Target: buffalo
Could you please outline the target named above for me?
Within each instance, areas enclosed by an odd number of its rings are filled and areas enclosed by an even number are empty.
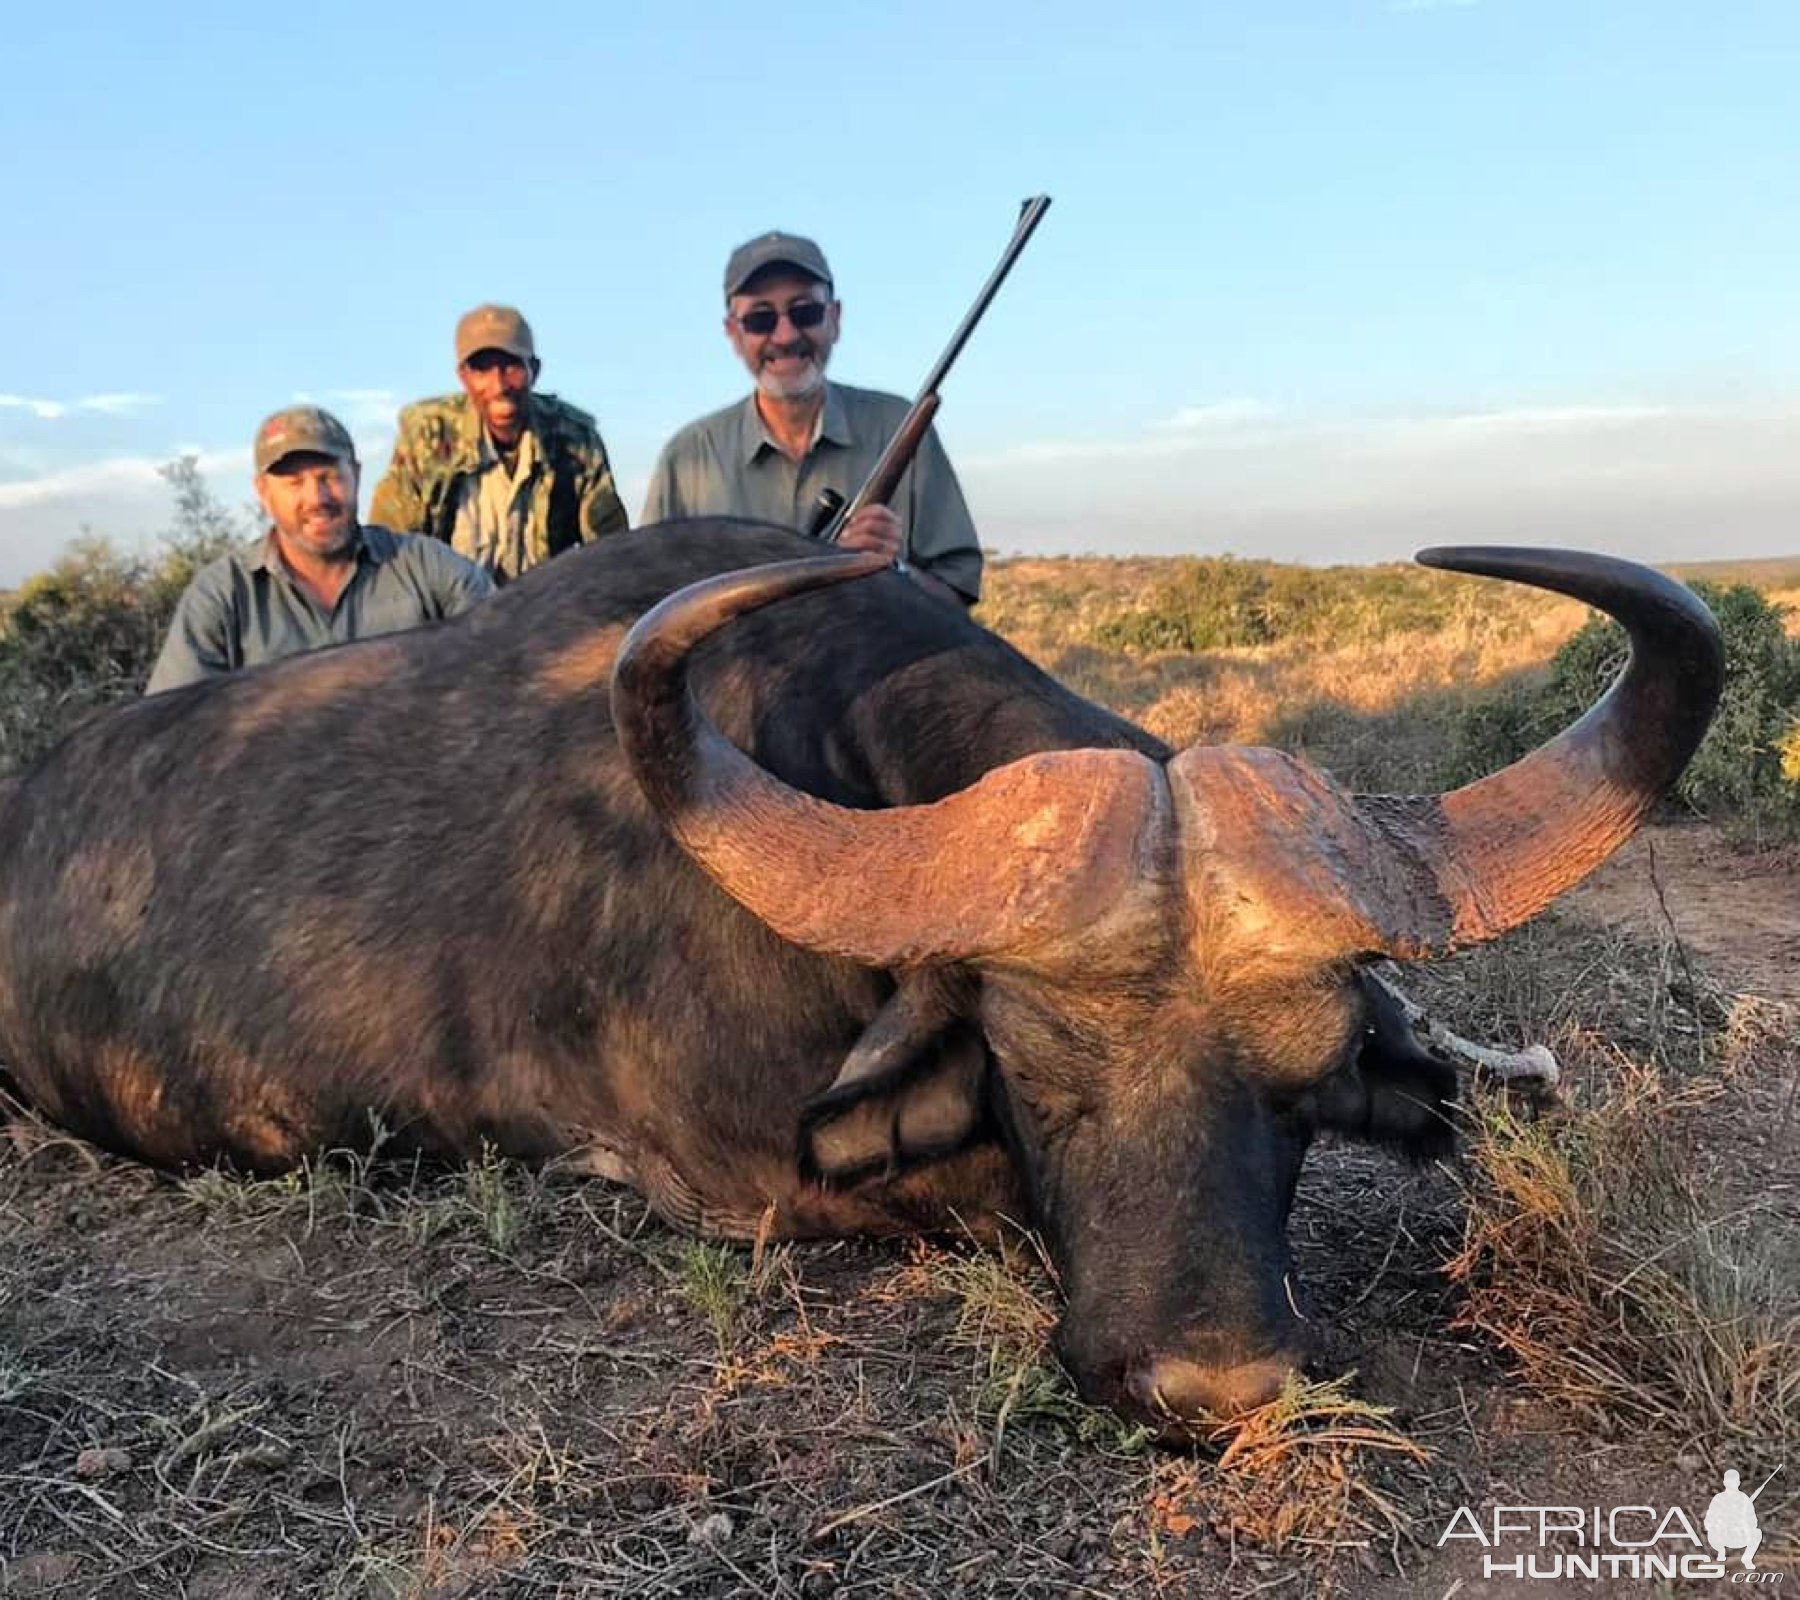
[[[1688,590],[1629,562],[1541,549],[1427,551],[1427,563],[1554,588],[1608,610],[1632,635],[1631,664],[1589,715],[1514,766],[1446,796],[1353,796],[1296,758],[1265,748],[1167,746],[1074,693],[902,575],[773,528],[712,519],[619,535],[539,569],[456,622],[305,656],[143,700],[84,724],[32,771],[0,784],[0,1085],[44,1116],[108,1148],[177,1170],[215,1161],[262,1173],[384,1133],[403,1150],[561,1159],[636,1188],[675,1226],[728,1237],[907,1232],[1022,1218],[1041,1231],[1065,1297],[1058,1348],[1083,1392],[1167,1432],[1265,1399],[1304,1356],[1285,1233],[1293,1187],[1310,1139],[1325,1128],[1432,1152],[1448,1142],[1458,1076],[1414,1047],[1368,964],[1435,957],[1513,928],[1604,861],[1681,771],[1710,721],[1723,677],[1717,626]]]

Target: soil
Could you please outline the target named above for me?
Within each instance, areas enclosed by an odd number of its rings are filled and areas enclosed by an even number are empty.
[[[1602,870],[1572,893],[1567,904],[1598,921],[1631,927],[1652,936],[1669,932],[1691,950],[1701,964],[1725,985],[1777,1001],[1800,1004],[1800,849],[1791,845],[1759,852],[1735,848],[1714,829],[1693,824],[1647,829],[1632,839]]]
[[[451,1173],[333,1163],[294,1180],[256,1183],[214,1173],[182,1182],[110,1159],[23,1120],[0,1146],[0,1596],[474,1600],[478,1596],[1370,1596],[1713,1593],[1713,1584],[1624,1579],[1563,1585],[1483,1577],[1480,1546],[1439,1537],[1460,1505],[1487,1524],[1497,1504],[1680,1504],[1697,1523],[1724,1467],[1755,1477],[1788,1460],[1759,1505],[1767,1540],[1758,1564],[1800,1584],[1800,1497],[1792,1406],[1729,1441],[1677,1425],[1650,1429],[1525,1385],[1504,1349],[1457,1322],[1460,1294],[1441,1269],[1462,1239],[1465,1209],[1456,1173],[1334,1143],[1309,1162],[1292,1219],[1299,1277],[1326,1371],[1345,1371],[1428,1458],[1350,1445],[1282,1459],[1259,1476],[1231,1470],[1216,1450],[1161,1451],[1076,1401],[1040,1345],[1050,1302],[1026,1250],[853,1242],[752,1252],[701,1245],[664,1229],[628,1190],[499,1164]],[[1715,1218],[1754,1209],[1768,1250],[1800,1264],[1800,1148],[1793,1002],[1800,999],[1800,869],[1791,857],[1734,855],[1716,834],[1657,828],[1548,917],[1493,947],[1406,980],[1428,1006],[1470,1036],[1554,1045],[1575,1101],[1602,1094],[1630,1060],[1712,1089],[1682,1131],[1693,1183]]]

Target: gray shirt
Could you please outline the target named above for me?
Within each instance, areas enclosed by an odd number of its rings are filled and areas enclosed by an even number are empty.
[[[642,519],[643,523],[710,515],[741,516],[806,531],[820,490],[830,487],[849,501],[859,489],[910,407],[898,396],[828,382],[818,434],[805,457],[797,463],[780,451],[762,422],[753,395],[685,426],[665,445],[651,478]],[[983,558],[963,495],[935,429],[928,431],[891,503],[905,530],[905,559],[973,600],[979,599]]]
[[[434,539],[400,534],[378,526],[361,527],[355,571],[329,614],[292,578],[279,556],[273,532],[254,544],[230,551],[199,571],[181,597],[145,693],[150,694],[327,645],[396,632],[460,614],[492,591],[492,581],[483,569]]]

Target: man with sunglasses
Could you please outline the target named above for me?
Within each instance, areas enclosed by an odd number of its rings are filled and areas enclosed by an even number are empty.
[[[530,326],[516,308],[488,303],[467,313],[456,326],[455,351],[462,393],[419,402],[402,410],[391,464],[373,496],[371,518],[394,528],[428,534],[478,562],[502,583],[578,544],[627,528],[627,518],[594,417],[533,386],[541,369]]]
[[[852,499],[910,407],[901,397],[826,380],[825,369],[839,333],[841,310],[827,262],[817,244],[807,238],[771,231],[734,250],[725,269],[725,334],[756,383],[752,395],[683,427],[666,445],[652,474],[642,522],[712,515],[739,516],[813,533],[821,491]],[[845,524],[838,540],[843,548],[886,553],[930,592],[949,603],[972,605],[980,598],[982,556],[965,500],[935,429],[927,433],[890,506],[868,506]]]

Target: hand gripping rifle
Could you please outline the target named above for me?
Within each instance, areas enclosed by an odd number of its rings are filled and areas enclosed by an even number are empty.
[[[1015,231],[999,262],[923,384],[915,401],[853,500],[846,504],[837,490],[823,489],[816,501],[807,531],[834,544],[848,519],[867,505],[889,503],[931,424],[940,403],[939,390],[943,380],[1051,203],[1046,194],[1023,201]]]

